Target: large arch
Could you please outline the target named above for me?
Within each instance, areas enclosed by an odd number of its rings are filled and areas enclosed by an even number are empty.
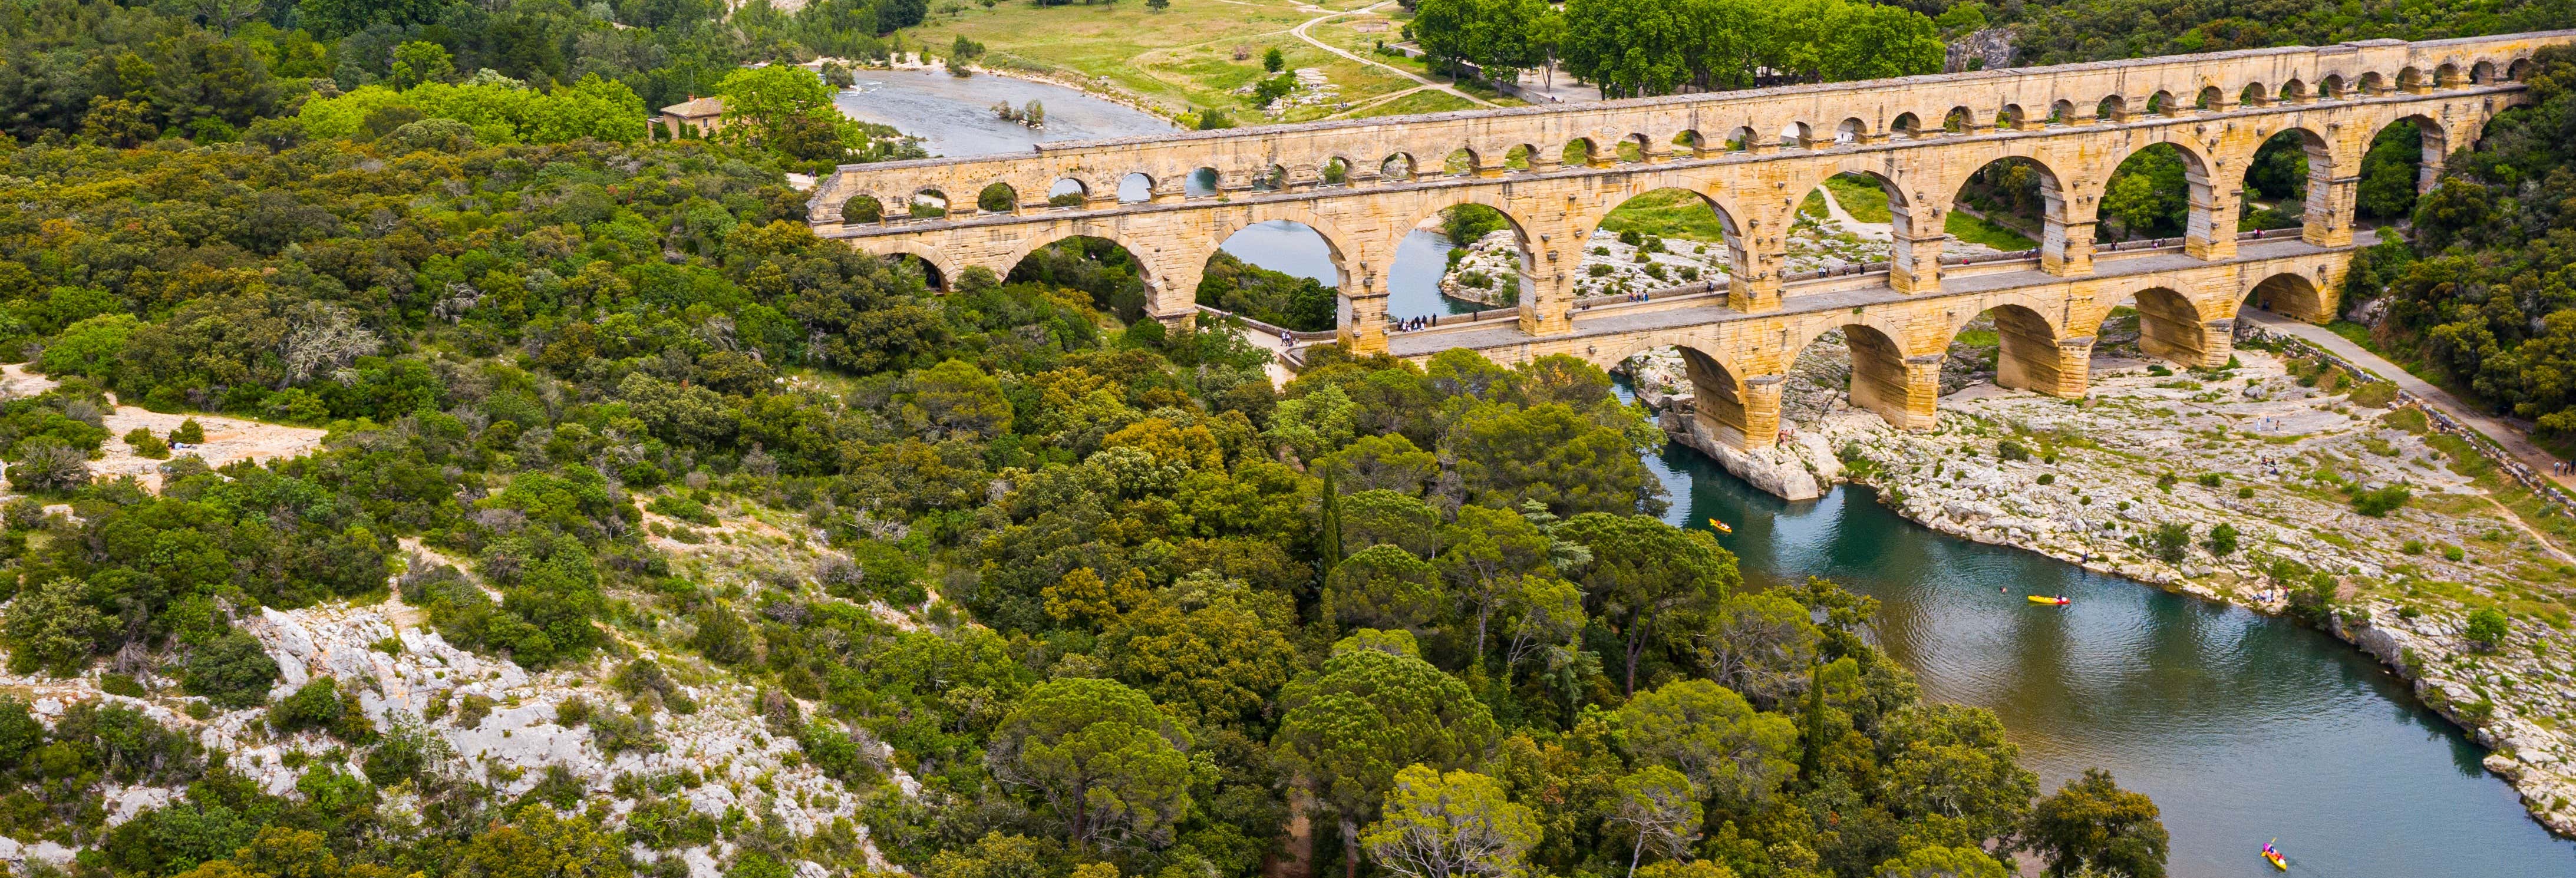
[[[2086,361],[2091,339],[2087,338],[2075,343],[2072,357],[2068,349],[2070,341],[2035,304],[2008,302],[1993,305],[1979,314],[1992,316],[1998,343],[1994,382],[1999,386],[2070,398],[2081,396],[2087,386]],[[1952,329],[1954,340],[1966,323]]]
[[[2330,141],[2308,128],[2293,126],[2275,133],[2260,143],[2254,153],[2238,164],[2241,169],[2237,189],[2273,198],[2296,197],[2300,202],[2299,223],[2308,241],[2323,241],[2335,222],[2333,196],[2336,162]],[[2269,228],[2270,224],[2257,222],[2256,227]]]
[[[1452,190],[1425,201],[1411,213],[1415,221],[1390,223],[1393,235],[1374,252],[1386,254],[1384,296],[1347,302],[1370,301],[1374,315],[1345,314],[1345,327],[1356,321],[1372,319],[1400,331],[1411,318],[1430,318],[1429,323],[1447,315],[1468,312],[1482,313],[1506,308],[1525,319],[1540,312],[1536,236],[1503,199],[1488,194],[1454,195]],[[1477,239],[1496,230],[1509,230],[1512,247],[1505,265],[1470,266],[1463,258],[1453,262],[1444,254],[1473,247],[1475,240],[1450,240],[1446,219],[1458,209],[1473,209],[1489,221],[1498,216],[1500,224],[1493,230],[1466,233]],[[1459,287],[1456,298],[1440,285],[1449,278],[1451,268],[1459,268],[1458,282],[1481,281],[1473,291]],[[1444,226],[1427,240],[1415,234],[1428,222]],[[1507,266],[1513,274],[1508,280],[1500,275]],[[1507,297],[1502,284],[1511,284]],[[1509,298],[1509,306],[1496,301]]]
[[[2116,221],[2122,238],[2111,240],[2182,237],[2196,255],[2205,255],[2209,247],[2235,239],[2233,199],[2222,203],[2213,185],[2212,162],[2196,146],[2181,138],[2161,137],[2137,146],[2122,158],[2103,187],[2106,196],[2121,185],[2121,177],[2143,173],[2160,180],[2165,173],[2158,153],[2169,149],[2180,165],[2181,187],[2178,191],[2162,191],[2169,198],[2179,196],[2183,212],[2178,221],[2163,212],[2147,217],[2113,213],[2106,210],[2102,218]],[[2097,228],[2107,237],[2114,223],[2106,222]],[[2167,184],[2159,182],[2156,188],[2164,190]]]
[[[1931,355],[1929,365],[1911,362],[1902,345],[1887,333],[1861,322],[1841,325],[1852,362],[1848,394],[1852,405],[1875,413],[1892,426],[1901,430],[1929,430],[1938,423],[1933,407],[1938,394],[1938,362],[1941,355]]]
[[[1806,187],[1795,189],[1787,206],[1794,212],[1807,194],[1825,186],[1828,180],[1848,174],[1874,181],[1885,195],[1890,227],[1889,277],[1891,286],[1902,292],[1924,292],[1938,289],[1941,246],[1946,237],[1938,208],[1909,196],[1907,180],[1889,176],[1885,164],[1874,166],[1869,158],[1857,156],[1821,167]]]
[[[2159,286],[2139,290],[2134,295],[2134,306],[2140,318],[2140,348],[2143,353],[2190,368],[2210,367],[2213,350],[2207,325],[2199,307],[2190,297],[2169,288]]]
[[[2245,301],[2255,307],[2311,323],[2325,323],[2331,316],[2327,296],[2312,279],[2295,272],[2284,272],[2265,279],[2250,289]]]
[[[1713,196],[1685,185],[1660,185],[1620,193],[1612,207],[1585,223],[1592,231],[1572,248],[1581,255],[1567,270],[1579,273],[1574,282],[1578,288],[1588,286],[1586,264],[1606,264],[1594,248],[1612,249],[1607,242],[1595,242],[1604,232],[1624,238],[1636,231],[1639,242],[1620,241],[1624,247],[1657,247],[1678,257],[1716,256],[1710,272],[1700,277],[1648,274],[1649,290],[1698,285],[1702,289],[1713,289],[1721,285],[1715,271],[1722,271],[1731,289],[1735,279],[1748,277],[1752,269],[1751,258],[1737,213]],[[1674,204],[1704,206],[1712,223],[1702,227],[1690,207],[1673,208]],[[1672,251],[1672,239],[1685,240],[1694,250],[1687,252]],[[1668,259],[1636,264],[1632,255],[1630,265],[1645,265],[1644,271],[1653,272]],[[1718,247],[1715,252],[1702,254],[1699,248]],[[1708,263],[1713,260],[1694,258],[1687,261]],[[1628,273],[1615,265],[1612,274]],[[1706,237],[1713,229],[1717,240]]]
[[[1048,283],[1089,293],[1096,308],[1130,322],[1150,316],[1162,316],[1162,309],[1156,307],[1166,280],[1144,255],[1151,252],[1111,230],[1080,227],[1068,233],[1050,236],[1033,236],[1017,245],[1004,260],[999,275],[1007,281]]]
[[[2041,158],[2019,154],[1997,157],[1962,177],[1951,198],[1951,215],[1945,219],[1944,233],[2007,252],[2032,248],[2064,255],[2066,239],[2066,192],[2057,173]],[[2029,240],[2027,244],[2010,240],[2014,235]]]
[[[2394,117],[2372,130],[2368,139],[2362,141],[2362,151],[2356,172],[2359,179],[2354,198],[2357,218],[2394,223],[2412,215],[2416,196],[2428,191],[2440,180],[2448,147],[2448,130],[2443,123],[2427,115],[2416,113]],[[2411,126],[2416,135],[2411,142],[2404,132]]]
[[[1726,446],[1741,449],[1775,444],[1778,428],[1777,402],[1767,407],[1766,423],[1757,424],[1746,399],[1748,388],[1744,377],[1711,355],[1689,344],[1676,345],[1682,357],[1693,392],[1693,411],[1703,434]]]

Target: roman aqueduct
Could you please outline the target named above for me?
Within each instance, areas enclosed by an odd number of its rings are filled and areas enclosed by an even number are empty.
[[[1942,353],[1964,323],[1992,309],[2002,341],[1998,383],[2066,397],[2083,394],[2094,329],[2115,305],[2136,304],[2146,352],[2197,367],[2227,360],[2236,308],[2249,299],[2306,320],[2330,320],[2351,250],[2361,157],[2382,128],[2411,119],[2422,133],[2421,182],[2431,183],[2451,149],[2474,143],[2489,120],[2524,99],[2521,80],[2537,48],[2576,41],[2576,31],[2420,42],[2385,40],[1566,105],[1311,123],[1041,145],[1031,153],[842,166],[818,185],[808,213],[817,233],[872,253],[917,256],[938,279],[975,265],[1005,274],[1034,249],[1074,235],[1112,240],[1139,261],[1154,317],[1186,321],[1207,259],[1234,232],[1271,220],[1302,222],[1325,239],[1340,276],[1340,342],[1415,359],[1472,347],[1503,363],[1563,352],[1606,366],[1641,350],[1673,344],[1685,351],[1704,428],[1739,448],[1772,444],[1778,429],[1781,374],[1817,335],[1843,328],[1853,354],[1852,400],[1902,427],[1930,427]],[[1495,207],[1514,224],[1524,265],[1517,321],[1495,320],[1389,335],[1385,283],[1398,243],[1423,217],[1469,202]],[[1578,303],[1572,271],[1603,215],[1633,196],[1670,187],[1704,196],[1724,225],[1731,279],[1713,291],[1641,302]],[[1806,192],[1844,172],[1875,178],[1888,193],[1894,241],[1884,268],[1823,276],[1787,273],[1784,237]],[[2026,256],[1943,264],[1944,219],[1968,175],[2007,157],[2037,164],[2045,206],[2041,247]],[[2185,158],[2190,191],[2189,231],[2177,245],[2096,250],[2098,205],[2114,169],[2138,149],[2169,143]],[[2310,170],[2302,228],[2261,237],[2237,233],[2243,178],[2262,143],[2297,131]],[[1015,194],[1008,210],[973,210],[974,195],[999,182]],[[924,192],[949,199],[946,214],[916,218],[905,208]],[[1208,192],[1184,185],[1193,174],[1218,181]]]

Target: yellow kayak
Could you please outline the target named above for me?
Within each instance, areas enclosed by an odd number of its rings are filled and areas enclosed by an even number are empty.
[[[2040,595],[2028,595],[2027,599],[2031,602],[2046,605],[2063,606],[2072,603],[2068,598]]]
[[[1708,521],[1712,529],[1719,533],[1732,534],[1732,527],[1715,518],[1710,518]]]

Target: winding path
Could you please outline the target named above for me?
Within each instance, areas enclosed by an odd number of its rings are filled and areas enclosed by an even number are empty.
[[[1313,26],[1334,18],[1370,12],[1389,4],[1392,0],[1385,1],[1350,11],[1331,12],[1306,21],[1291,29],[1289,33],[1313,46],[1355,62],[1384,69],[1420,84],[1418,88],[1405,90],[1405,94],[1425,89],[1441,91],[1471,102],[1482,107],[1495,108],[1501,105],[1466,93],[1449,84],[1443,83],[1415,74],[1410,71],[1358,55],[1315,38],[1309,32]]]
[[[2258,309],[2242,309],[2239,314],[2271,330],[2288,333],[2374,371],[2460,423],[2465,424],[2497,442],[2523,464],[2563,486],[2576,486],[2576,477],[2553,472],[2559,459],[2536,446],[2522,431],[2460,401],[2450,393],[2419,378],[2378,355],[2324,327]]]

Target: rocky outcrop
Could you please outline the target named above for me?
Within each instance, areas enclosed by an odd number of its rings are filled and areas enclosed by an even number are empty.
[[[1698,420],[1678,405],[1665,409],[1658,421],[1669,437],[1717,461],[1729,472],[1761,490],[1792,501],[1820,498],[1842,476],[1842,465],[1823,435],[1813,433],[1785,433],[1777,445],[1744,451],[1720,442],[1700,429]]]

